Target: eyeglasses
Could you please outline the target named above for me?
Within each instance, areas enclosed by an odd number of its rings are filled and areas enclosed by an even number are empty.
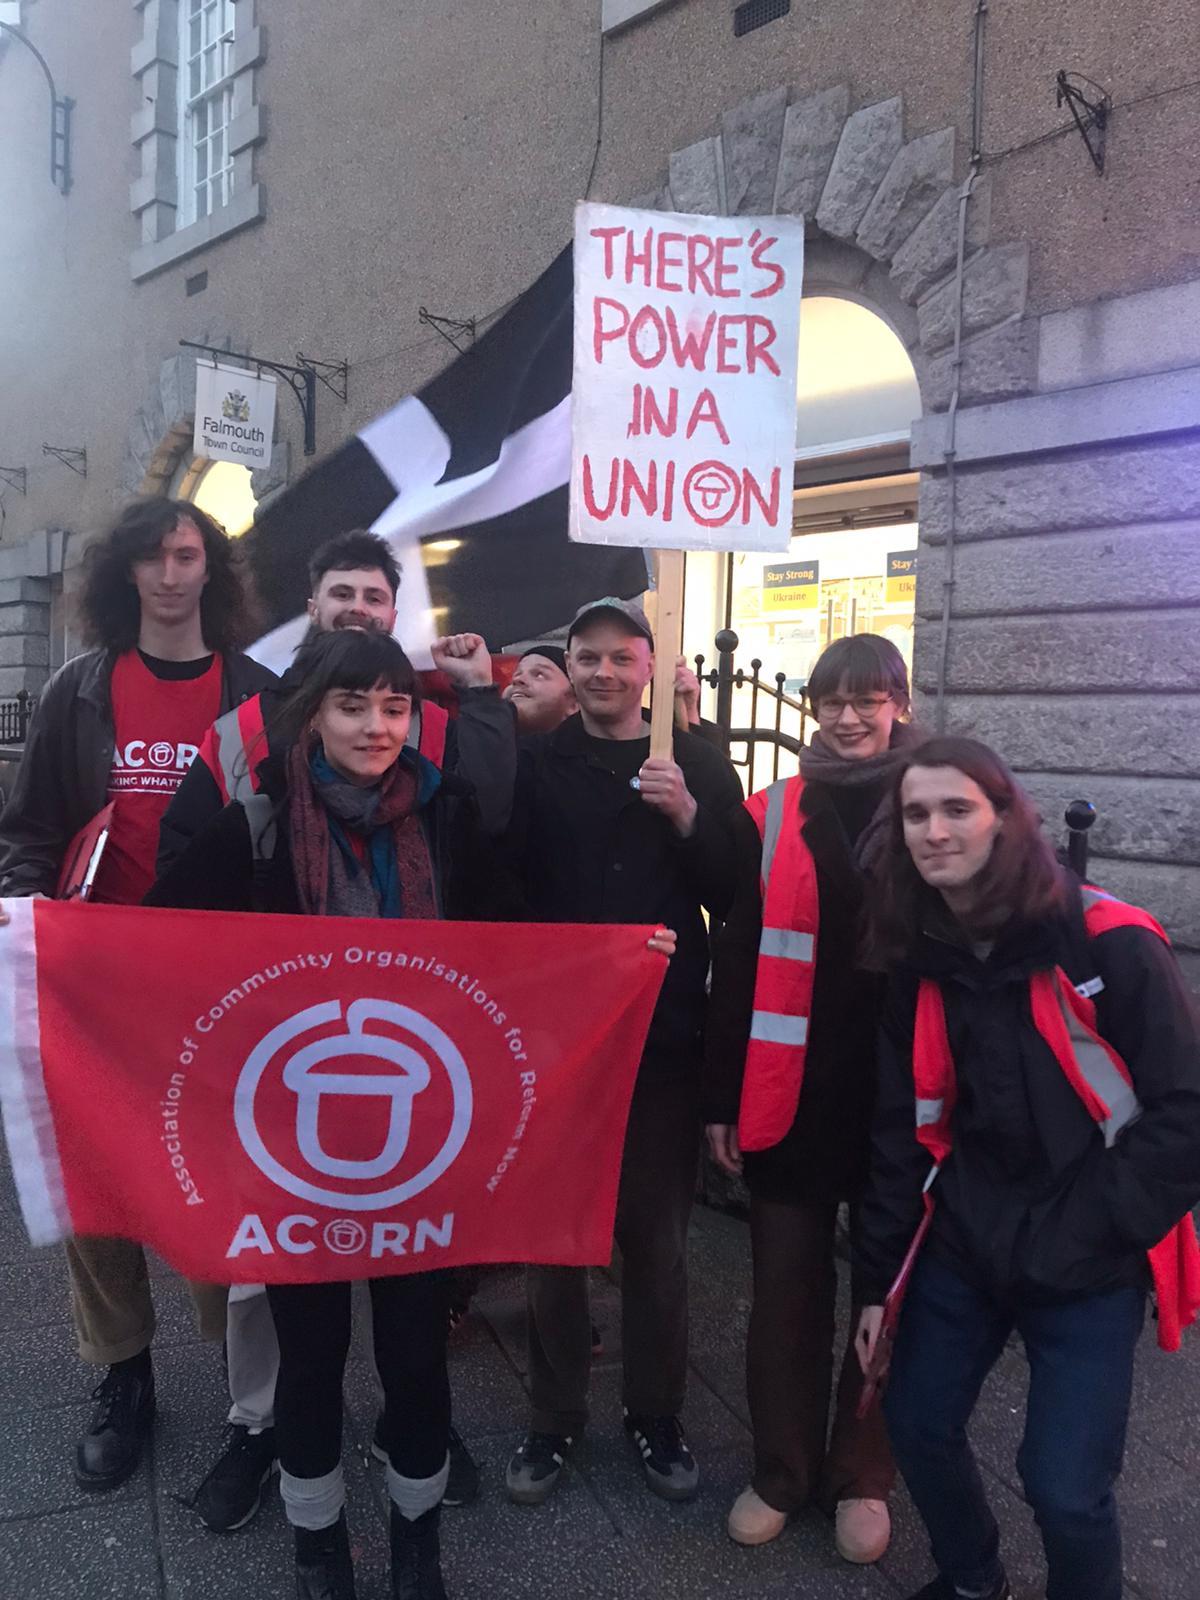
[[[840,718],[847,705],[851,706],[856,714],[864,720],[872,720],[877,717],[885,706],[891,703],[892,695],[857,695],[848,700],[835,696],[822,697],[816,704],[816,712],[819,720],[833,722]]]

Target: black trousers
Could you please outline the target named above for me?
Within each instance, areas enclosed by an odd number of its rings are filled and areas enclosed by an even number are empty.
[[[694,1075],[670,1074],[644,1064],[636,1084],[624,1144],[614,1234],[622,1256],[622,1322],[623,1400],[630,1413],[651,1416],[674,1415],[682,1409],[686,1391],[688,1340],[687,1230],[694,1195],[699,1154],[698,1093]],[[527,1291],[532,1428],[575,1436],[587,1423],[591,1344],[587,1269],[543,1266],[527,1270]]]
[[[434,1476],[444,1465],[448,1447],[451,1410],[446,1358],[450,1284],[443,1273],[372,1279],[369,1286],[372,1307],[375,1361],[386,1398],[380,1437],[395,1471],[403,1477],[420,1479]],[[339,1464],[342,1452],[343,1376],[351,1338],[351,1284],[269,1285],[268,1292],[279,1343],[280,1363],[275,1405],[276,1439],[281,1466],[289,1475],[305,1478],[323,1477]]]

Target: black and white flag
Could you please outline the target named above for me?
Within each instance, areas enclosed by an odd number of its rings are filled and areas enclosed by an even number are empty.
[[[585,600],[608,593],[630,598],[648,587],[644,552],[568,542],[568,484],[571,466],[571,421],[573,260],[568,246],[538,280],[467,350],[425,386],[377,418],[266,507],[246,536],[245,547],[270,630],[250,653],[279,672],[286,668],[306,629],[307,563],[314,550],[332,536],[357,526],[388,538],[403,569],[396,631],[417,666],[429,666],[428,646],[438,634],[477,630],[494,649],[562,628]],[[422,545],[439,546],[428,566],[422,559]]]

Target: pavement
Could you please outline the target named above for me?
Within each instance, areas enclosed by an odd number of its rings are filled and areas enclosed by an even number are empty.
[[[746,1551],[727,1540],[723,1519],[747,1479],[750,1445],[742,1372],[750,1287],[748,1232],[742,1220],[701,1207],[692,1226],[692,1376],[686,1421],[703,1477],[700,1495],[690,1506],[669,1506],[646,1491],[620,1423],[619,1296],[608,1274],[594,1273],[594,1313],[606,1347],[594,1368],[593,1421],[551,1503],[538,1509],[513,1507],[503,1496],[503,1466],[522,1435],[525,1419],[522,1288],[519,1271],[488,1277],[450,1352],[455,1421],[484,1471],[481,1500],[443,1516],[444,1567],[451,1600],[867,1600],[907,1597],[932,1575],[921,1527],[902,1491],[895,1496],[893,1549],[875,1569],[849,1568],[834,1553],[830,1525],[815,1513],[801,1515],[772,1546]],[[153,1444],[135,1477],[112,1494],[97,1498],[78,1491],[69,1470],[74,1441],[86,1422],[94,1374],[76,1359],[68,1317],[66,1274],[59,1251],[28,1248],[6,1173],[0,1176],[0,1404],[5,1408],[0,1460],[0,1600],[292,1600],[291,1542],[275,1488],[251,1526],[225,1539],[207,1532],[185,1502],[213,1458],[226,1406],[219,1354],[196,1340],[186,1289],[165,1267],[153,1268],[159,1324],[154,1347],[160,1411]],[[1149,1332],[1140,1353],[1122,1500],[1126,1540],[1127,1594],[1140,1600],[1196,1600],[1200,1593],[1200,1522],[1193,1509],[1200,1485],[1200,1336],[1173,1358],[1158,1351]],[[972,1429],[1019,1600],[1040,1600],[1044,1593],[1038,1539],[1018,1490],[1014,1463],[1024,1406],[1025,1368],[1019,1349],[1011,1348],[990,1379]],[[388,1590],[383,1470],[367,1456],[378,1395],[361,1315],[346,1381],[346,1453],[351,1533],[358,1565],[360,1600],[385,1600]]]

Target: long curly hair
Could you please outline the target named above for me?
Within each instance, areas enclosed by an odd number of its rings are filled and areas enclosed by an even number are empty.
[[[193,503],[169,498],[141,498],[127,504],[105,535],[89,546],[84,559],[85,575],[78,608],[86,641],[118,653],[135,647],[140,633],[141,608],[133,577],[133,564],[158,552],[164,538],[183,521],[195,526],[204,541],[208,579],[201,600],[200,615],[204,643],[213,652],[224,653],[241,648],[255,637],[255,619],[239,549],[217,522]]]
[[[868,911],[865,965],[879,971],[903,959],[930,913],[941,906],[941,894],[922,879],[905,842],[900,794],[905,774],[913,768],[955,768],[979,786],[1001,819],[1001,826],[978,880],[978,899],[984,921],[1013,917],[1029,924],[1059,914],[1067,903],[1067,879],[1046,836],[1033,802],[1001,758],[985,744],[967,737],[941,736],[927,740],[907,755],[895,778],[890,794],[890,837],[878,865]]]

